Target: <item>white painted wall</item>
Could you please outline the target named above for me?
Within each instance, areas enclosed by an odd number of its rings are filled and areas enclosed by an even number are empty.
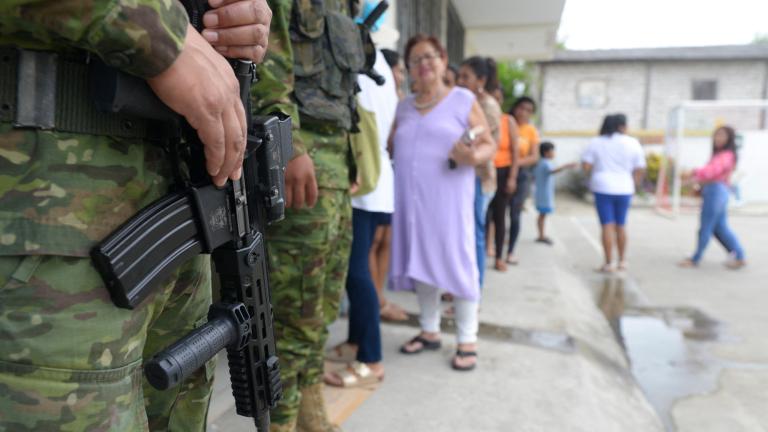
[[[644,62],[557,63],[545,65],[543,78],[542,127],[543,132],[567,131],[597,131],[605,114],[619,112],[627,113],[630,129],[636,130],[642,126],[646,85],[648,85],[648,117],[646,129],[661,130],[665,128],[669,110],[683,101],[692,98],[691,90],[692,80],[715,79],[718,83],[718,100],[762,99],[768,67],[768,61],[718,61],[714,62],[655,62],[650,64],[650,70]],[[695,129],[700,125],[711,125],[721,118],[741,129],[757,129],[761,112],[753,110],[727,110],[714,112],[687,126]],[[576,99],[578,83],[590,79],[605,80],[608,84],[608,102],[603,108],[580,108]]]

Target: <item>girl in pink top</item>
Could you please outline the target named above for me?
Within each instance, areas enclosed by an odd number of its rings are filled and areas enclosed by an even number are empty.
[[[730,191],[730,177],[735,168],[737,161],[734,129],[728,126],[724,126],[717,129],[713,136],[713,155],[707,165],[683,174],[684,180],[701,184],[702,207],[701,211],[697,247],[692,257],[681,262],[682,267],[697,267],[708,243],[713,234],[720,241],[730,254],[731,258],[725,265],[732,269],[737,269],[745,266],[745,255],[738,239],[727,224],[727,210]]]

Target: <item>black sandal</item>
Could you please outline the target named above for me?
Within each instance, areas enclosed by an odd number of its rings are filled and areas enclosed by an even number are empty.
[[[467,351],[457,350],[456,355],[452,361],[451,365],[454,370],[461,371],[469,371],[474,370],[477,364],[477,360],[476,362],[468,366],[459,366],[455,361],[456,357],[462,357],[460,358],[469,357],[478,357],[477,352],[473,351]]]
[[[435,351],[441,348],[441,340],[431,341],[426,339],[420,335],[417,336],[408,341],[407,343],[400,347],[400,352],[404,354],[411,355],[420,353],[425,350]],[[421,347],[412,351],[410,351],[405,347],[416,342],[421,343]]]

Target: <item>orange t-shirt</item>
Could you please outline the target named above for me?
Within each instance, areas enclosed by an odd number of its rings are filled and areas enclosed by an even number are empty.
[[[502,114],[499,129],[499,135],[498,148],[494,160],[494,166],[497,168],[509,167],[511,164],[511,156],[509,150],[510,145],[509,122],[509,114]]]
[[[518,154],[520,158],[529,156],[533,149],[540,141],[539,134],[535,126],[529,123],[524,125],[518,125],[518,132],[519,136],[518,141]]]
[[[508,114],[503,114],[499,128],[499,136],[498,149],[494,159],[494,164],[496,168],[508,167],[512,164],[509,148],[510,147],[509,126],[510,119]],[[539,143],[540,138],[537,129],[531,124],[518,125],[518,157],[521,158],[528,156],[532,151],[534,146]]]

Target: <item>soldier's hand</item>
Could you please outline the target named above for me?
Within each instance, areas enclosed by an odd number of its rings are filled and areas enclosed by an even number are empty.
[[[203,22],[206,27],[202,34],[214,47],[218,51],[227,57],[251,60],[255,62],[261,62],[266,52],[272,13],[265,0],[207,0],[213,9],[204,14]]]
[[[310,208],[314,207],[317,201],[318,190],[313,161],[307,154],[302,154],[289,161],[286,167],[285,178],[286,207],[300,209],[305,206]]]
[[[176,112],[182,115],[197,132],[204,145],[207,170],[216,185],[223,186],[229,178],[236,180],[240,178],[247,133],[245,113],[239,94],[239,84],[231,67],[192,26],[188,26],[186,36],[185,44],[180,55],[170,67],[160,74],[147,80],[152,89],[163,102]]]

